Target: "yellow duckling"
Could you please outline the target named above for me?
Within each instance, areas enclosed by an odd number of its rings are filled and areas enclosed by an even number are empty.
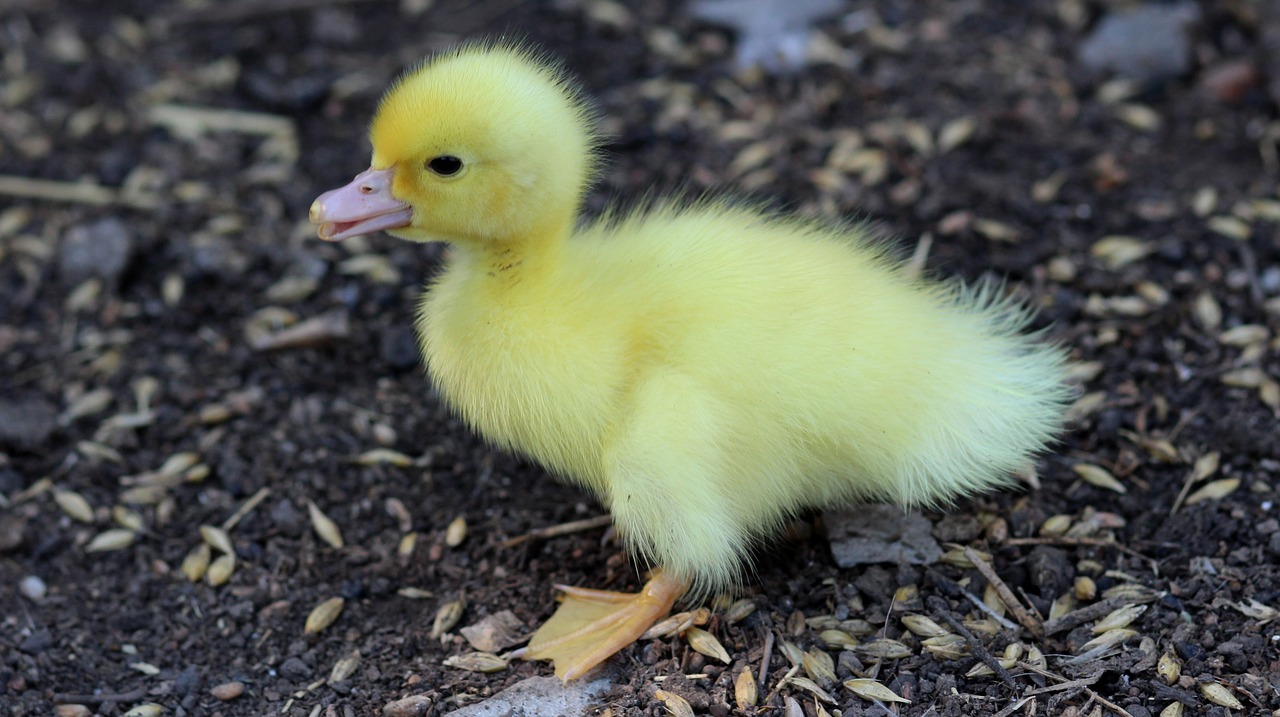
[[[536,633],[523,657],[555,660],[557,675],[572,680],[638,638],[688,590],[722,589],[741,577],[748,548],[800,510],[872,497],[925,505],[1000,485],[1049,441],[1061,425],[1065,397],[1063,353],[1022,333],[1030,312],[987,286],[975,289],[915,279],[859,228],[786,217],[725,201],[666,202],[579,225],[579,205],[596,169],[599,140],[588,104],[558,67],[520,45],[471,44],[428,60],[388,89],[371,124],[372,166],[346,186],[319,196],[310,211],[321,238],[333,241],[382,230],[412,241],[448,241],[454,249],[422,301],[418,324],[429,373],[448,402],[484,437],[590,489],[607,505],[630,549],[657,568],[638,596],[573,588],[553,618]]]

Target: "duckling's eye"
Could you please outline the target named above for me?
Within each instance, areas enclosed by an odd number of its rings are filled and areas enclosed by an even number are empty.
[[[426,168],[441,176],[451,176],[459,172],[463,166],[462,160],[457,157],[449,155],[443,155],[431,159],[426,162]]]

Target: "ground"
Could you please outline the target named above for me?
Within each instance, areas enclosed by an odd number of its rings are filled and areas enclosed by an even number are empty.
[[[1280,709],[1280,526],[1277,522],[1280,290],[1275,106],[1267,91],[1265,43],[1278,18],[1261,3],[1205,3],[1183,74],[1135,86],[1090,76],[1076,51],[1114,4],[1082,1],[851,2],[817,26],[818,61],[790,74],[735,70],[735,33],[694,19],[680,3],[347,1],[69,3],[1,1],[0,238],[0,698],[10,715],[118,714],[151,703],[171,715],[369,715],[406,696],[397,714],[443,714],[551,669],[533,662],[481,673],[442,664],[475,651],[458,630],[509,609],[526,632],[552,612],[554,582],[633,588],[642,579],[606,526],[512,540],[604,512],[591,498],[475,438],[441,403],[419,365],[411,327],[416,297],[442,251],[378,236],[333,247],[315,240],[305,218],[311,199],[367,166],[364,127],[386,82],[423,55],[468,37],[517,32],[562,58],[597,100],[609,134],[609,167],[588,200],[588,212],[642,192],[709,189],[766,198],[791,211],[871,220],[938,276],[997,277],[1041,308],[1039,326],[1072,353],[1080,388],[1069,428],[1020,487],[925,514],[947,555],[933,566],[836,566],[819,515],[800,516],[787,539],[765,549],[739,596],[755,607],[740,621],[721,599],[705,627],[726,649],[728,666],[691,650],[688,636],[652,640],[622,653],[600,707],[615,715],[664,714],[672,692],[703,714],[884,714],[841,682],[868,678],[911,700],[886,707],[898,715],[1271,714]],[[1127,604],[1130,624],[1100,632],[1107,644],[1076,661],[1104,617]],[[331,625],[305,629],[314,608],[338,596],[345,604]],[[734,689],[743,672],[765,676],[754,705]],[[976,608],[965,593],[993,604],[1003,623]],[[817,702],[806,675],[835,703]]]

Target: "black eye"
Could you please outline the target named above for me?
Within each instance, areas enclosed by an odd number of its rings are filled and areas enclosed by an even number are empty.
[[[435,173],[442,176],[452,176],[461,170],[463,166],[462,160],[457,157],[448,155],[444,155],[433,158],[427,161],[426,167]]]

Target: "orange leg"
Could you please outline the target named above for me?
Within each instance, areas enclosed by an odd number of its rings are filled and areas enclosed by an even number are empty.
[[[688,582],[668,575],[658,568],[639,594],[630,594],[557,585],[564,593],[563,601],[553,616],[537,630],[527,647],[513,653],[513,658],[554,660],[556,675],[566,682],[580,677],[623,648],[633,643],[655,623],[668,615],[674,603],[688,588]]]

